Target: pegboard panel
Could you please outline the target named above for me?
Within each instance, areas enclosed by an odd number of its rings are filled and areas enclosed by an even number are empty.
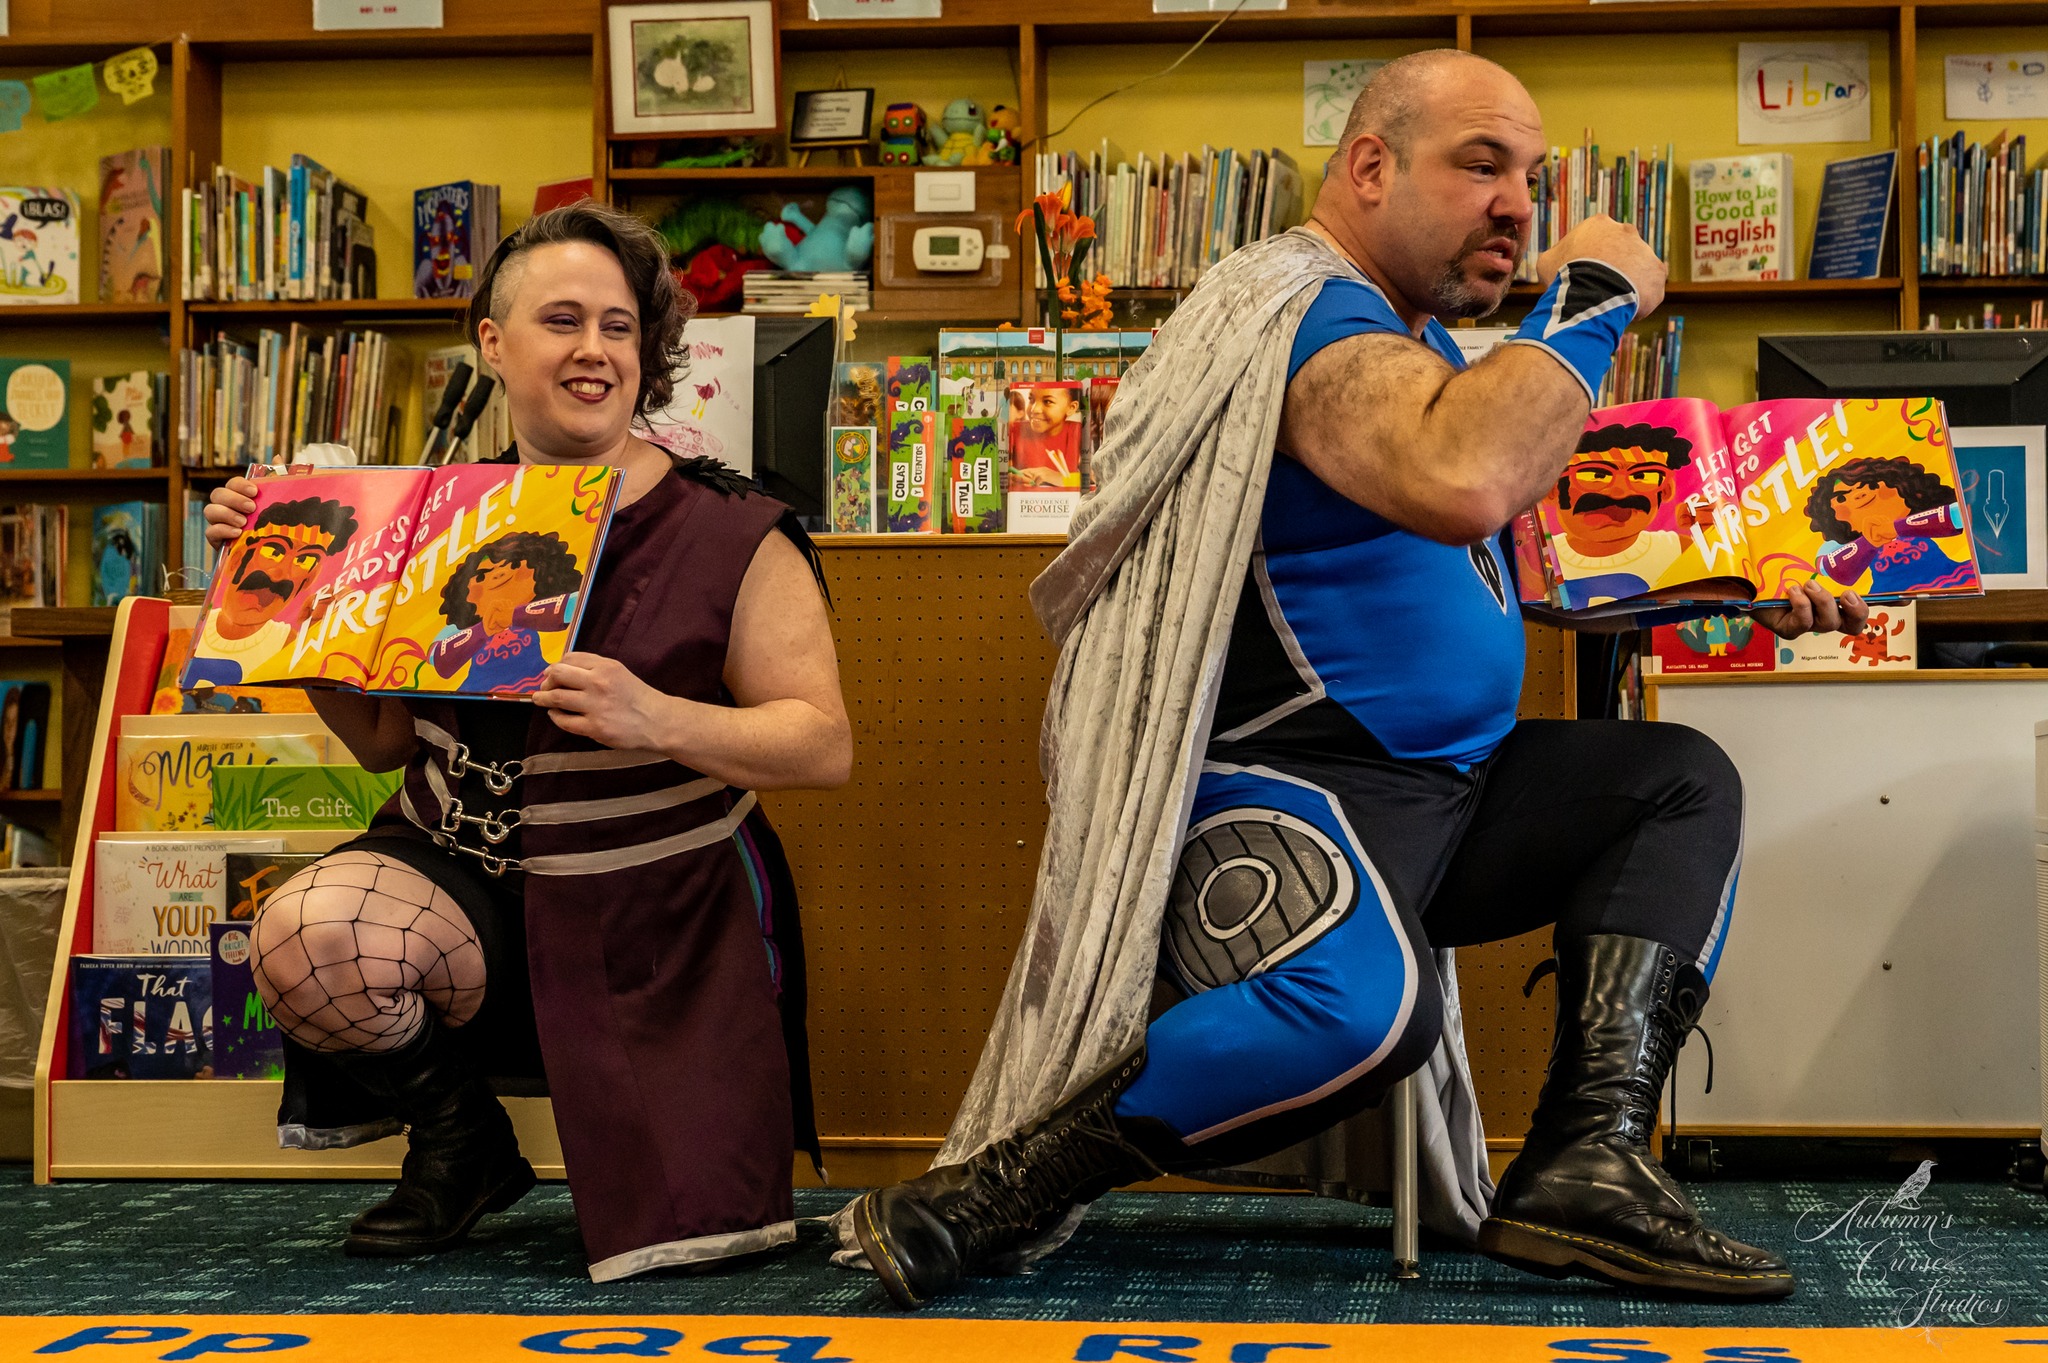
[[[973,1070],[1026,918],[1046,822],[1036,740],[1056,653],[1028,608],[1028,584],[1058,552],[1059,543],[829,536],[820,543],[836,610],[833,626],[854,740],[853,779],[838,792],[780,792],[763,797],[790,855],[804,908],[814,1080],[821,1134],[829,1138],[909,1139],[943,1136]],[[1549,1050],[1548,984],[1529,1002],[1518,991],[1527,968],[1546,953],[1546,935],[1460,952],[1468,1036],[1489,1134],[1520,1136]],[[1571,679],[1568,635],[1532,625],[1523,714],[1548,717],[1569,715]]]

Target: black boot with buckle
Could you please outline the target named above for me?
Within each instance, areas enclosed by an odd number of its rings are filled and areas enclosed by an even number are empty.
[[[1143,1044],[1119,1059],[1044,1118],[987,1147],[965,1163],[938,1168],[905,1183],[868,1193],[852,1209],[857,1240],[896,1304],[906,1309],[918,1308],[1003,1252],[1055,1227],[1074,1206],[1091,1201],[1114,1187],[1158,1175],[1159,1166],[1120,1128],[1112,1108],[1143,1067]]]
[[[1650,1139],[1660,1093],[1679,1049],[1707,1001],[1707,985],[1699,971],[1662,943],[1625,935],[1594,935],[1558,949],[1557,1024],[1549,1068],[1524,1148],[1507,1170],[1478,1239],[1479,1248],[1491,1258],[1551,1278],[1579,1275],[1658,1291],[1740,1298],[1780,1298],[1792,1293],[1795,1280],[1784,1259],[1734,1240],[1705,1225],[1683,1192],[1651,1156]]]
[[[391,1257],[439,1253],[461,1244],[481,1215],[510,1207],[536,1184],[534,1171],[522,1156],[508,1116],[450,1030],[431,1016],[418,1037],[388,1053],[355,1052],[334,1056],[365,1089],[388,1102],[407,1127],[408,1148],[399,1183],[385,1200],[362,1213],[351,1225],[344,1247],[349,1255]]]

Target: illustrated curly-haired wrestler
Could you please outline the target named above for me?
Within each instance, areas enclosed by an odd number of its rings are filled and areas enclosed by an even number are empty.
[[[582,578],[574,555],[562,539],[549,533],[513,532],[497,537],[470,553],[443,588],[442,611],[452,631],[439,637],[429,651],[429,661],[443,678],[452,677],[465,665],[470,668],[466,691],[520,694],[538,690],[547,667],[539,632],[566,628]]]
[[[1683,553],[1683,540],[1676,530],[1648,530],[1649,523],[1674,495],[1674,472],[1690,464],[1692,444],[1672,429],[1640,423],[1599,427],[1583,434],[1556,485],[1557,505],[1566,534],[1556,547],[1574,607],[1618,600],[1650,590]]]
[[[1870,572],[1869,594],[1880,595],[1939,588],[1965,580],[1970,567],[1944,554],[1934,540],[1962,534],[1964,527],[1956,493],[1938,475],[1905,458],[1854,459],[1822,474],[1812,489],[1805,508],[1812,528],[1827,539],[1816,565],[1834,581],[1850,587]]]
[[[358,529],[352,508],[336,500],[308,497],[264,508],[223,562],[230,579],[217,608],[207,612],[198,650],[187,676],[218,685],[235,685],[288,644],[292,626],[280,617],[288,607],[305,598],[327,558],[344,550]]]

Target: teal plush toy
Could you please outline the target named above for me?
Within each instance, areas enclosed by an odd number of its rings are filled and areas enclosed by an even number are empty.
[[[760,252],[780,270],[806,272],[852,272],[864,268],[872,257],[875,231],[871,201],[866,191],[853,186],[842,186],[828,194],[824,213],[818,222],[812,223],[797,204],[787,204],[781,212],[782,222],[771,222],[760,228]],[[793,225],[804,234],[801,241],[793,245],[783,222]]]
[[[923,157],[926,165],[956,165],[985,163],[987,154],[985,148],[986,124],[981,106],[972,100],[958,99],[948,104],[940,122],[940,135],[933,139],[938,142],[937,150]]]

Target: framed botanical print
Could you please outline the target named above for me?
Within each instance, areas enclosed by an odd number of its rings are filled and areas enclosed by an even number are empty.
[[[614,3],[605,7],[611,135],[615,137],[669,137],[767,131],[779,126],[779,55],[772,0],[672,0],[666,3]]]

